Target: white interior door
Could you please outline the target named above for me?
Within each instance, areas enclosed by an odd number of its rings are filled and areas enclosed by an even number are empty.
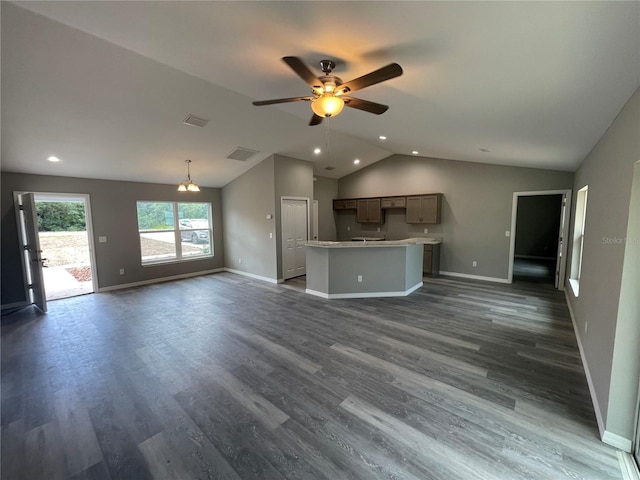
[[[41,251],[38,232],[37,216],[35,206],[35,196],[31,193],[26,193],[18,196],[20,208],[20,222],[22,226],[26,268],[31,298],[31,303],[34,303],[43,313],[47,311],[46,293],[44,287],[42,249]]]
[[[566,253],[565,243],[567,234],[568,212],[568,201],[567,194],[564,192],[562,200],[562,206],[559,233],[557,257],[555,277],[555,288],[562,290],[564,289],[563,282],[566,266]]]
[[[306,274],[305,244],[308,239],[308,205],[306,200],[292,199],[283,199],[281,216],[282,220],[283,256],[283,279],[288,279]]]

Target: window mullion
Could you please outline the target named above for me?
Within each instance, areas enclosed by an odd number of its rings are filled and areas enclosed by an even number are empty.
[[[182,248],[181,235],[178,214],[178,206],[177,202],[173,202],[174,227],[175,242],[176,248],[176,258],[180,261],[182,258]]]

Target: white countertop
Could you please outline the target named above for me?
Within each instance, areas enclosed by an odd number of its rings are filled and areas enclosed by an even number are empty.
[[[442,243],[439,239],[424,237],[417,237],[400,240],[394,240],[358,241],[346,241],[342,242],[324,241],[310,241],[306,242],[306,246],[312,247],[331,248],[362,247],[377,247],[400,246],[404,246],[420,244],[429,244],[434,245]]]

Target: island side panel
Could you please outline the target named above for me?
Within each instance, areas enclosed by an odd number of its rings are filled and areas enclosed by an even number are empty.
[[[329,248],[329,294],[368,293],[392,292],[397,293],[406,291],[406,251],[409,246],[362,247],[358,248]],[[358,282],[358,275],[362,275],[362,282]]]
[[[306,256],[306,289],[313,292],[317,292],[329,294],[329,249],[319,247],[305,246]]]
[[[422,286],[423,270],[423,261],[424,247],[421,243],[416,245],[410,245],[406,247],[406,267],[405,271],[406,275],[405,280],[405,291],[421,286]]]

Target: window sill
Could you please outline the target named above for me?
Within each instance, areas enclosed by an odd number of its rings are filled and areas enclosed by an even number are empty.
[[[215,258],[213,254],[209,255],[203,255],[191,257],[190,258],[174,259],[163,260],[141,263],[142,267],[150,267],[163,265],[184,263],[193,261],[210,259]]]
[[[569,283],[573,292],[574,296],[577,298],[579,297],[579,281],[576,279],[569,279]]]

